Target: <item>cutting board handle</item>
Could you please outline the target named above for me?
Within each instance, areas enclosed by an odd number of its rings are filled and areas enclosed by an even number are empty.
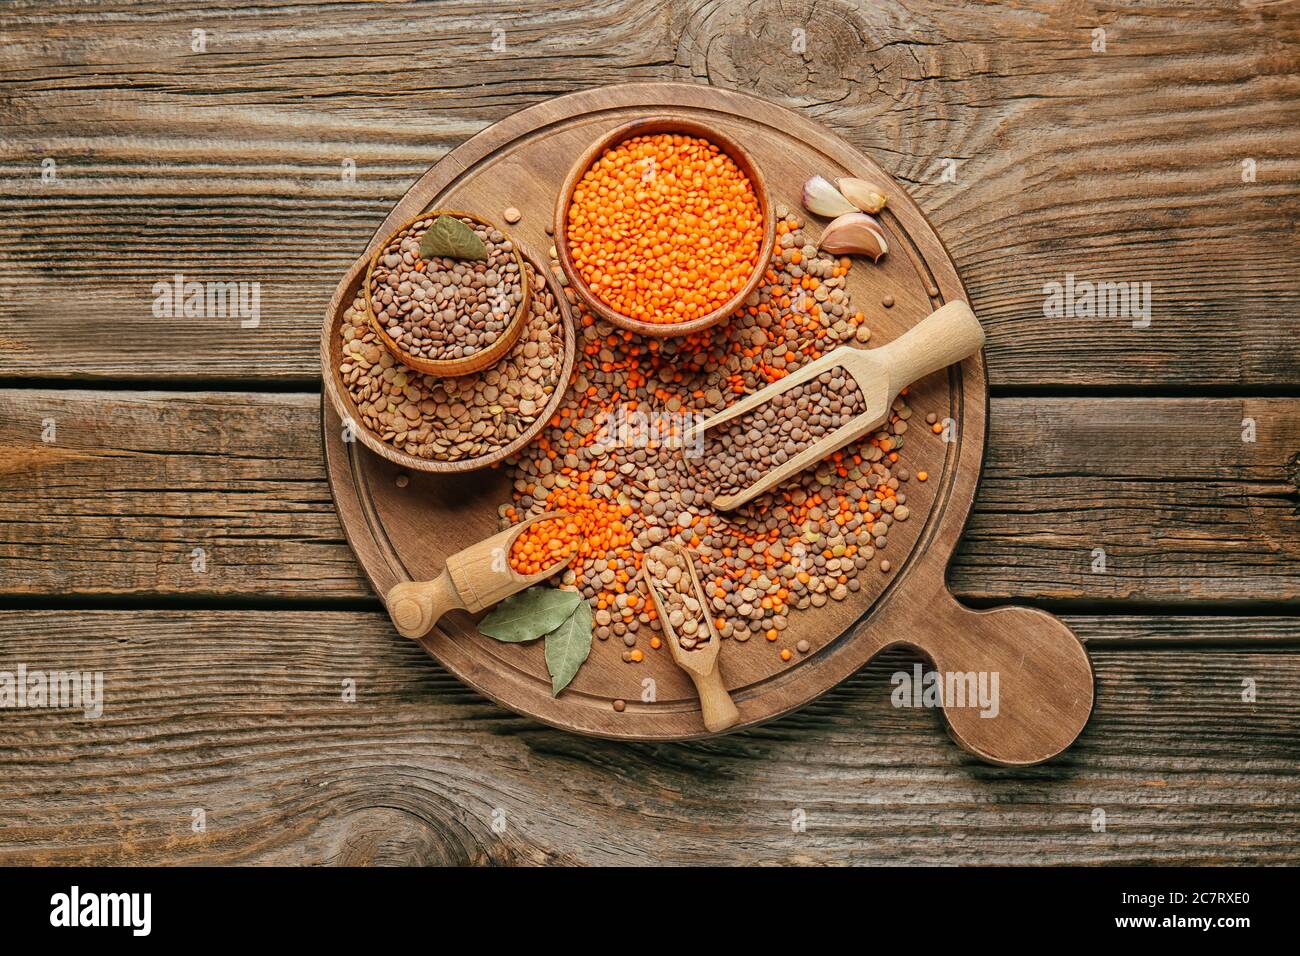
[[[452,583],[448,573],[445,569],[436,579],[420,582],[401,582],[392,587],[386,596],[386,605],[397,630],[404,636],[416,639],[421,638],[431,630],[439,618],[449,610],[465,606]]]
[[[903,640],[928,655],[947,692],[951,674],[953,694],[946,694],[942,705],[951,736],[965,749],[987,761],[1012,767],[1039,763],[1064,751],[1076,738],[1090,717],[1094,696],[1094,676],[1088,656],[1077,636],[1059,618],[1035,609],[1016,606],[976,611],[959,604],[942,585],[931,599],[918,604],[926,609],[907,625],[915,631]],[[957,699],[963,687],[967,693],[964,705]]]
[[[944,587],[932,607],[940,640],[928,641],[927,650],[939,674],[976,674],[976,686],[982,673],[991,688],[996,673],[996,709],[944,704],[944,716],[954,740],[979,758],[1009,766],[1021,766],[1048,760],[1072,745],[1092,713],[1093,687],[1092,664],[1078,638],[1061,619],[1031,607],[996,607],[992,610],[976,611],[959,603]]]
[[[977,352],[984,344],[986,335],[968,304],[961,300],[954,300],[941,307],[896,339],[876,350],[876,355],[889,369],[891,391],[895,393],[933,371],[960,361]]]

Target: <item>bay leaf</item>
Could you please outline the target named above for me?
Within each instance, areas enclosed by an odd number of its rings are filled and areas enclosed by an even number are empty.
[[[504,642],[524,642],[536,639],[552,631],[563,623],[572,613],[577,605],[585,603],[577,592],[560,590],[556,588],[538,585],[505,599],[478,623],[478,629],[482,634]]]
[[[428,260],[438,256],[456,259],[482,261],[488,259],[488,251],[484,242],[473,229],[455,217],[443,215],[438,217],[422,236],[420,243],[420,254],[423,259]]]
[[[548,671],[552,679],[553,695],[557,695],[568,685],[590,653],[593,634],[593,621],[590,605],[582,600],[566,620],[545,636],[544,653]]]

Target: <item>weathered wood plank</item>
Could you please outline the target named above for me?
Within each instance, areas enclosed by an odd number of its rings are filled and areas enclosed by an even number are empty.
[[[893,653],[797,714],[754,731],[694,744],[628,745],[578,738],[513,716],[465,689],[373,612],[0,612],[0,669],[103,671],[105,704],[98,720],[65,710],[13,710],[5,713],[0,763],[0,863],[646,863],[1279,863],[1294,862],[1300,843],[1300,654],[1294,617],[1231,620],[1243,643],[1237,650],[1110,650],[1107,645],[1169,627],[1194,634],[1222,627],[1222,619],[1070,618],[1089,643],[1099,679],[1096,714],[1075,747],[1049,765],[1020,770],[984,767],[948,741],[936,712],[892,708],[889,675],[912,660]],[[1241,701],[1247,679],[1256,682],[1257,701]],[[355,681],[356,702],[343,701],[344,681]],[[204,810],[205,833],[192,830],[197,809]],[[1105,812],[1105,833],[1092,829],[1097,809]],[[806,830],[791,827],[802,810]]]
[[[0,479],[0,486],[13,496],[5,503],[0,533],[13,593],[54,595],[131,593],[362,597],[370,593],[344,539],[325,477],[320,442],[320,396],[297,394],[243,394],[129,393],[53,390],[8,392],[0,408],[0,440],[8,450]],[[46,427],[53,427],[53,442],[40,440]]]
[[[0,588],[5,594],[36,596],[134,594],[278,598],[370,598],[370,592],[339,529],[320,453],[319,397],[311,394],[177,393],[9,390],[0,404],[0,498]],[[1300,401],[1293,399],[1211,400],[1159,399],[994,399],[988,453],[974,513],[949,576],[956,593],[972,599],[1131,600],[1186,604],[1300,601],[1300,498],[1288,460],[1300,449]],[[1255,442],[1242,442],[1242,420],[1255,420]],[[1105,571],[1093,573],[1096,548],[1105,549]],[[44,422],[53,423],[53,442],[41,441]],[[432,477],[417,476],[411,493]],[[204,571],[194,569],[200,548]]]
[[[1300,205],[1300,126],[1295,121],[1300,17],[1289,4],[1246,9],[1227,1],[1095,11],[1047,0],[970,8],[933,0],[878,4],[741,0],[497,3],[486,17],[480,4],[447,1],[430,10],[390,4],[263,4],[254,10],[201,6],[180,11],[154,1],[120,6],[43,5],[39,17],[22,7],[0,13],[0,105],[6,125],[0,156],[0,377],[303,381],[316,376],[315,333],[332,287],[392,204],[427,166],[465,138],[516,109],[583,87],[631,80],[678,79],[754,91],[824,121],[908,182],[950,246],[989,335],[990,376],[996,386],[1293,388],[1300,359],[1297,217]],[[261,326],[248,330],[225,318],[154,318],[152,286],[178,272],[194,279],[261,283]],[[1128,317],[1044,316],[1043,285],[1069,273],[1081,280],[1151,282],[1151,327],[1136,330]],[[58,181],[41,183],[43,159],[58,164]],[[206,53],[191,50],[194,29],[207,30]],[[1096,26],[1107,30],[1106,53],[1092,51]],[[1256,179],[1243,183],[1241,163],[1254,159]],[[345,159],[356,163],[356,181],[341,178]],[[948,159],[955,160],[956,182],[942,181]]]
[[[1300,598],[1300,477],[1293,462],[1300,449],[1300,402],[1294,399],[1190,400],[1161,399],[1027,400],[993,400],[988,452],[974,511],[949,576],[958,592],[973,598],[1041,597],[1056,600],[1152,600],[1197,603],[1251,600],[1294,601]]]

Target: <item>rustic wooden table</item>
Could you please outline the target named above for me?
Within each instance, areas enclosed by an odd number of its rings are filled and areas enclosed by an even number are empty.
[[[0,862],[13,863],[642,863],[1283,863],[1300,857],[1300,492],[1300,265],[1295,218],[1300,207],[1300,17],[1294,3],[1195,1],[1161,8],[1034,0],[1019,5],[767,0],[445,3],[194,5],[148,0],[48,1],[0,10],[0,387],[0,669],[103,671],[104,715],[30,707],[0,711]],[[1026,770],[992,769],[954,747],[935,712],[891,708],[889,674],[911,660],[895,653],[787,720],[704,744],[630,746],[575,737],[509,714],[467,690],[392,629],[343,540],[322,468],[316,337],[332,288],[397,198],[430,164],[468,136],[519,108],[596,84],[672,78],[758,93],[827,124],[905,181],[949,245],[990,337],[991,436],[977,505],[949,578],[972,605],[1017,601],[1060,612],[1088,642],[1098,677],[1096,714],[1075,747],[1052,763]],[[258,319],[156,314],[157,282],[259,282]],[[1045,283],[1150,282],[1150,318],[1045,309]]]

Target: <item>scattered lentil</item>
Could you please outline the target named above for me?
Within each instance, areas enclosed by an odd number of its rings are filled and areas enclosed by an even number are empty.
[[[683,453],[680,429],[649,430],[625,441],[617,423],[638,415],[661,422],[670,415],[707,416],[781,378],[855,336],[865,317],[852,311],[843,287],[852,262],[821,253],[801,254],[809,238],[790,211],[777,208],[778,248],[760,287],[729,322],[695,335],[668,339],[639,337],[580,309],[579,352],[571,386],[543,432],[511,461],[514,501],[499,510],[504,525],[550,510],[574,511],[579,505],[600,511],[606,532],[575,558],[560,578],[560,586],[578,590],[592,604],[597,638],[631,638],[620,650],[626,662],[643,639],[652,643],[662,631],[652,605],[635,580],[649,551],[673,540],[692,550],[718,636],[740,642],[787,630],[790,613],[844,599],[862,589],[861,575],[882,561],[903,500],[901,454],[907,436],[895,427],[912,416],[905,389],[880,428],[734,512],[716,512],[710,507],[717,490],[698,480],[699,469]],[[841,295],[819,301],[813,293],[822,286]],[[799,250],[798,262],[784,253]]]

